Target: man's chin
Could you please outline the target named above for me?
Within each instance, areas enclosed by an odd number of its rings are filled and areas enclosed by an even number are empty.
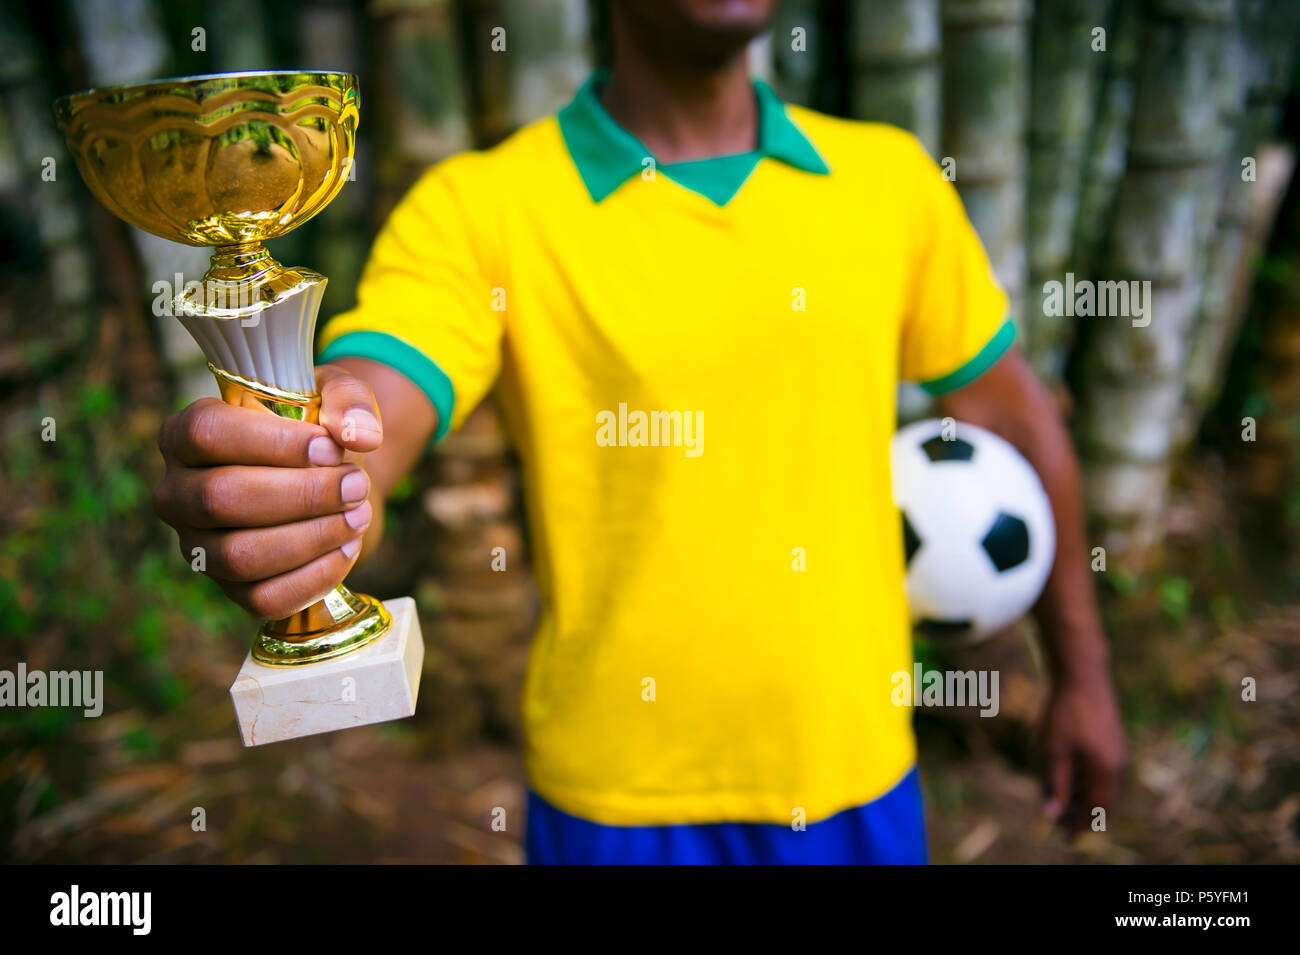
[[[635,0],[623,7],[661,55],[693,68],[710,69],[730,64],[745,51],[751,41],[767,29],[772,18],[774,5],[763,0]]]
[[[763,32],[761,25],[758,29],[720,29],[714,30],[700,29],[688,39],[684,38],[680,44],[681,58],[689,65],[702,68],[720,67],[730,63],[745,52],[752,40]]]

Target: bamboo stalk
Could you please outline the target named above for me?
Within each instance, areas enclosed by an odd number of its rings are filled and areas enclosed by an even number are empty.
[[[450,0],[379,0],[367,10],[371,20],[371,91],[362,107],[373,147],[370,159],[377,196],[372,215],[377,226],[423,170],[437,161],[471,146],[470,124],[467,115],[468,97],[459,36]],[[479,32],[473,41],[485,56],[492,37]]]
[[[1177,439],[1180,446],[1191,440],[1209,406],[1218,395],[1229,355],[1247,309],[1251,275],[1250,262],[1261,250],[1294,167],[1294,157],[1290,150],[1270,150],[1266,145],[1278,132],[1283,102],[1296,61],[1295,44],[1300,38],[1300,8],[1281,0],[1244,4],[1240,10],[1241,38],[1237,88],[1230,103],[1233,144],[1221,170],[1223,201],[1207,260],[1205,297],[1193,339],[1186,379],[1186,390]],[[1248,158],[1256,167],[1254,178],[1244,176],[1243,163]]]
[[[998,277],[1011,300],[1011,311],[1018,324],[1023,318],[1022,298],[1026,279],[1026,254],[1024,240],[1025,137],[1028,100],[1028,21],[1030,6],[1027,0],[943,0],[943,95],[944,99],[943,150],[955,160],[956,182],[968,215],[983,242]]]
[[[1104,62],[1098,106],[1090,136],[1075,230],[1073,263],[1076,272],[1082,275],[1092,275],[1102,254],[1115,199],[1126,168],[1135,93],[1134,75],[1141,29],[1140,5],[1133,2],[1121,2],[1113,5],[1107,33],[1108,53]]]
[[[849,57],[850,111],[853,118],[893,124],[913,132],[932,155],[938,157],[942,131],[942,72],[941,59],[942,29],[939,0],[859,0],[849,5]]]
[[[1223,160],[1227,139],[1221,113],[1222,91],[1234,27],[1231,0],[1153,0],[1145,11],[1128,168],[1120,187],[1104,273],[1109,280],[1151,283],[1146,325],[1135,317],[1092,318],[1084,365],[1078,437],[1088,465],[1086,475],[1090,507],[1106,549],[1138,570],[1150,565],[1158,551],[1189,338],[1201,303],[1201,270],[1208,237],[1218,214],[1215,174]]]
[[[777,93],[786,101],[810,107],[815,105],[819,72],[824,60],[824,46],[830,39],[825,33],[818,3],[813,0],[788,0],[779,6],[772,22],[770,48],[772,64],[771,81]]]
[[[512,128],[523,125],[555,111],[567,103],[590,72],[593,62],[590,39],[591,24],[586,0],[501,0],[497,5],[506,34],[508,53],[503,59],[510,73],[510,94],[508,100],[507,121]]]
[[[1029,133],[1029,170],[1027,208],[1029,286],[1025,298],[1026,351],[1031,361],[1043,376],[1057,379],[1062,373],[1069,332],[1064,318],[1044,313],[1040,298],[1045,282],[1062,279],[1071,264],[1090,134],[1097,111],[1097,97],[1108,52],[1095,49],[1094,29],[1108,26],[1110,1],[1082,5],[1072,0],[1039,0],[1035,13]]]
[[[49,299],[58,312],[57,323],[32,323],[32,316],[6,309],[0,331],[5,345],[0,350],[0,377],[8,381],[29,374],[29,347],[39,338],[50,342],[55,353],[70,354],[92,333],[92,317],[94,261],[73,163],[49,119],[49,103],[54,96],[45,80],[35,41],[25,24],[17,17],[0,18],[0,202],[8,220],[33,222],[48,276]],[[40,181],[50,159],[54,159],[54,182]],[[17,246],[17,236],[10,235],[10,242]],[[22,290],[24,300],[33,290]]]
[[[1300,527],[1300,514],[1295,507],[1295,489],[1300,486],[1300,179],[1291,178],[1268,249],[1269,268],[1261,276],[1254,292],[1259,300],[1258,318],[1251,318],[1257,338],[1249,354],[1247,391],[1237,412],[1244,417],[1227,423],[1229,433],[1242,439],[1228,445],[1231,476],[1244,504],[1248,529],[1263,533],[1262,543],[1272,547],[1277,558],[1286,561],[1286,573],[1291,584],[1300,579],[1300,566],[1293,548],[1285,546]],[[1247,436],[1248,425],[1255,433]]]

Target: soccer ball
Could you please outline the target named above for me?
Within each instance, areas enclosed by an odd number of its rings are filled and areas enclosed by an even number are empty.
[[[972,424],[932,419],[914,423],[898,431],[891,444],[893,494],[902,515],[906,568],[905,591],[916,628],[928,637],[957,642],[978,642],[1022,617],[1040,596],[1055,556],[1055,530],[1050,504],[1036,472],[1009,442]]]

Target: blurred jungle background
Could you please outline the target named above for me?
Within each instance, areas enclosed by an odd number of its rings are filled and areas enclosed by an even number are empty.
[[[518,698],[535,608],[512,460],[491,401],[423,463],[392,501],[384,551],[350,579],[361,591],[418,597],[428,649],[417,715],[410,720],[244,751],[226,692],[256,628],[184,560],[148,502],[162,464],[153,441],[165,414],[214,389],[196,348],[174,319],[152,313],[155,281],[202,274],[208,254],[135,233],[90,199],[51,122],[50,100],[68,91],[175,75],[276,68],[346,69],[361,75],[362,118],[356,180],[309,226],[271,244],[277,258],[330,276],[325,316],[349,306],[369,242],[388,211],[423,168],[461,149],[487,146],[563,103],[605,53],[600,3],[558,0],[5,0],[0,32],[0,669],[103,669],[106,706],[97,720],[65,708],[0,711],[0,860],[40,862],[516,862],[522,859],[523,779],[518,753]],[[934,860],[944,862],[1275,862],[1300,860],[1300,556],[1300,191],[1296,177],[1298,3],[1278,0],[859,0],[839,3],[787,2],[750,59],[786,99],[847,117],[888,121],[915,131],[936,159],[952,158],[961,195],[1015,304],[1025,346],[1065,409],[1086,467],[1097,585],[1104,602],[1132,751],[1131,778],[1106,831],[1067,842],[1039,820],[1032,728],[1047,686],[1032,632],[1023,626],[973,650],[919,645],[923,660],[1002,669],[1001,718],[934,709],[917,714]],[[1151,280],[1156,304],[1153,322],[1045,316],[1044,282],[1077,279]],[[491,572],[487,554],[498,545],[512,555],[506,573]],[[506,810],[505,832],[489,825],[495,808]],[[1256,681],[1256,700],[1242,700],[1244,679]]]

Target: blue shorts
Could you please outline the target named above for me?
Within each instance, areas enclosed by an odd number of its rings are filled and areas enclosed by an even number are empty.
[[[525,848],[528,864],[920,864],[927,862],[923,809],[918,772],[914,767],[895,787],[881,797],[795,831],[789,824],[727,823],[650,826],[609,826],[576,817],[556,808],[530,790]]]

